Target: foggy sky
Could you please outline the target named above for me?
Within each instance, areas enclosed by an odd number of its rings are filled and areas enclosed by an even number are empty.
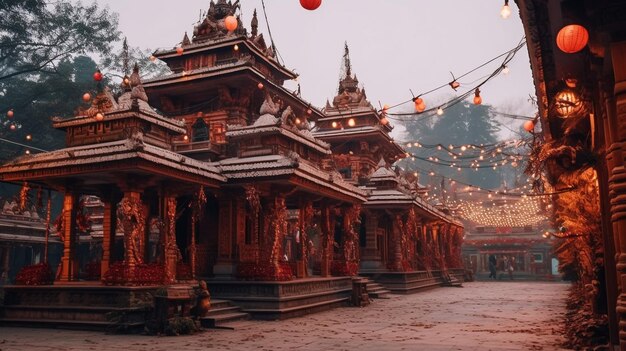
[[[516,4],[511,0],[512,15],[505,21],[498,14],[504,1],[460,0],[421,1],[417,0],[323,0],[321,7],[313,12],[301,8],[298,0],[265,0],[268,19],[275,43],[286,67],[298,73],[303,98],[320,107],[336,93],[344,41],[349,45],[353,71],[366,89],[369,99],[376,108],[379,103],[393,105],[411,98],[410,88],[416,95],[451,81],[450,70],[457,76],[514,47],[524,35]],[[181,0],[177,1],[155,0],[97,0],[119,14],[120,28],[129,41],[129,45],[145,48],[170,48],[178,44],[186,31],[191,35],[200,12],[208,9],[209,0]],[[511,73],[497,77],[481,87],[483,103],[494,105],[499,111],[529,115],[534,115],[534,109],[527,98],[534,93],[527,49],[523,48],[509,65]],[[253,9],[257,8],[259,19],[259,31],[269,40],[260,0],[241,0],[242,20],[249,31]],[[501,64],[499,60],[461,80],[460,93],[468,90],[471,84],[490,73]],[[429,108],[454,96],[452,89],[446,88],[423,97]],[[412,104],[407,104],[391,112],[404,112],[412,109]],[[295,82],[287,82],[286,86],[295,91]]]

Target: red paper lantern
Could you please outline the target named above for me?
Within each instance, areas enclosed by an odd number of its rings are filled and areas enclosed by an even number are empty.
[[[308,10],[315,10],[320,6],[322,1],[320,0],[300,0],[300,3],[302,7]]]
[[[566,53],[575,53],[580,51],[587,45],[589,37],[588,31],[581,25],[573,24],[572,25],[568,25],[562,28],[557,34],[556,43],[560,50]]]
[[[535,124],[533,121],[526,121],[523,126],[526,131],[528,132],[532,132],[534,130]]]
[[[104,115],[102,113],[98,112],[95,117],[96,121],[102,121],[104,119]]]
[[[178,55],[182,55],[184,50],[182,47],[178,47],[177,46],[176,51]]]
[[[89,102],[91,99],[91,95],[89,93],[85,93],[82,97],[83,101],[85,102]]]
[[[263,83],[259,82],[257,86],[259,90],[260,89],[263,89],[264,87]]]
[[[224,24],[226,29],[230,32],[232,32],[236,30],[238,26],[238,23],[236,18],[234,17],[236,16],[228,15],[224,20]]]
[[[7,111],[7,114],[6,114],[8,118],[12,118],[14,115],[14,111],[12,110]]]
[[[101,81],[103,77],[102,72],[101,74],[100,70],[97,70],[93,75],[94,80],[97,81]]]

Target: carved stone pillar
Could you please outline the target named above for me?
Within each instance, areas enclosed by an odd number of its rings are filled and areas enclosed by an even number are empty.
[[[59,281],[67,282],[75,279],[76,277],[78,267],[75,255],[76,255],[76,217],[77,195],[70,192],[64,194],[63,215],[63,230],[62,237],[64,246],[63,251],[63,255],[61,261],[61,270],[59,276]]]
[[[101,198],[104,204],[103,221],[103,232],[101,268],[101,277],[104,277],[105,274],[109,269],[111,261],[111,250],[112,244],[115,238],[115,218],[113,210],[114,206],[110,197],[108,198]]]
[[[614,138],[608,150],[607,162],[610,168],[609,183],[609,192],[614,235],[616,244],[616,266],[620,291],[616,308],[619,319],[619,337],[621,350],[626,350],[626,220],[626,170],[624,166],[623,150],[626,142],[626,66],[626,42],[611,43],[611,48],[615,85],[614,91],[616,106],[615,111],[609,106],[609,130],[615,131]]]

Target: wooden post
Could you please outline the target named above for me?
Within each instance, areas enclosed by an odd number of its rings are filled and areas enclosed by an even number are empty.
[[[48,263],[49,240],[50,229],[51,213],[51,191],[52,190],[48,189],[47,203],[46,208],[46,224],[45,235],[44,256],[44,263]]]
[[[162,238],[163,240],[164,257],[165,277],[164,276],[165,283],[172,283],[176,278],[176,267],[178,255],[178,251],[176,241],[176,213],[177,201],[175,195],[167,195],[164,197],[165,205],[165,232]]]
[[[327,203],[323,203],[321,210],[321,238],[320,243],[322,252],[321,256],[320,269],[320,274],[322,277],[326,277],[330,276],[330,255],[329,251],[332,244],[331,241],[330,209]]]
[[[609,169],[609,192],[614,236],[616,247],[616,265],[618,280],[620,287],[616,310],[619,320],[619,333],[620,349],[626,351],[626,208],[623,204],[626,197],[626,170],[624,166],[624,154],[622,143],[626,142],[626,129],[622,127],[626,124],[626,63],[626,42],[611,43],[611,56],[613,67],[615,84],[614,88],[615,100],[615,107],[609,105],[609,125],[608,130],[612,135],[612,144],[608,147],[607,162]]]
[[[63,252],[63,256],[61,260],[61,271],[59,277],[59,281],[67,282],[75,279],[76,263],[75,251],[76,231],[76,208],[77,196],[70,192],[66,192],[64,196],[63,215],[63,241],[64,247]]]
[[[101,278],[103,278],[106,272],[109,270],[111,261],[111,249],[112,243],[115,237],[115,225],[112,200],[109,196],[108,198],[101,198],[104,204],[103,221],[103,233],[101,267],[100,266],[101,274]]]

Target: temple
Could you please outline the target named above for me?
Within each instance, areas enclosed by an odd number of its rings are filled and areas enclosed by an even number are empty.
[[[97,305],[106,299],[93,296],[115,296],[127,308],[133,307],[133,298],[161,285],[186,284],[195,279],[206,279],[212,298],[226,299],[258,319],[288,318],[348,303],[352,289],[352,276],[365,274],[394,292],[406,293],[452,281],[461,266],[460,253],[463,226],[449,215],[422,200],[417,181],[391,165],[405,153],[389,136],[391,129],[383,114],[372,107],[351,71],[346,47],[346,71],[332,104],[321,111],[282,85],[297,76],[280,64],[273,49],[259,32],[255,11],[249,34],[238,17],[238,4],[221,0],[211,3],[205,18],[194,28],[192,37],[185,33],[180,46],[153,53],[170,67],[172,74],[142,82],[137,66],[121,83],[122,94],[116,97],[106,88],[94,98],[92,106],[69,118],[54,118],[54,127],[66,130],[66,149],[15,158],[0,168],[0,181],[41,186],[64,193],[63,211],[57,229],[64,248],[54,283],[46,291],[25,286],[7,287],[7,301],[14,304],[3,319],[22,323],[35,315],[43,325],[50,308],[31,305],[29,315],[20,304],[47,293],[51,306],[62,309],[59,296],[80,295],[82,303]],[[90,251],[90,260],[81,259],[76,239],[84,236],[79,221],[88,212],[94,220],[89,239],[100,242],[101,249]],[[95,267],[102,284],[76,285]],[[226,30],[225,18],[235,14],[239,26],[233,31]],[[90,318],[77,312],[73,319]]]

